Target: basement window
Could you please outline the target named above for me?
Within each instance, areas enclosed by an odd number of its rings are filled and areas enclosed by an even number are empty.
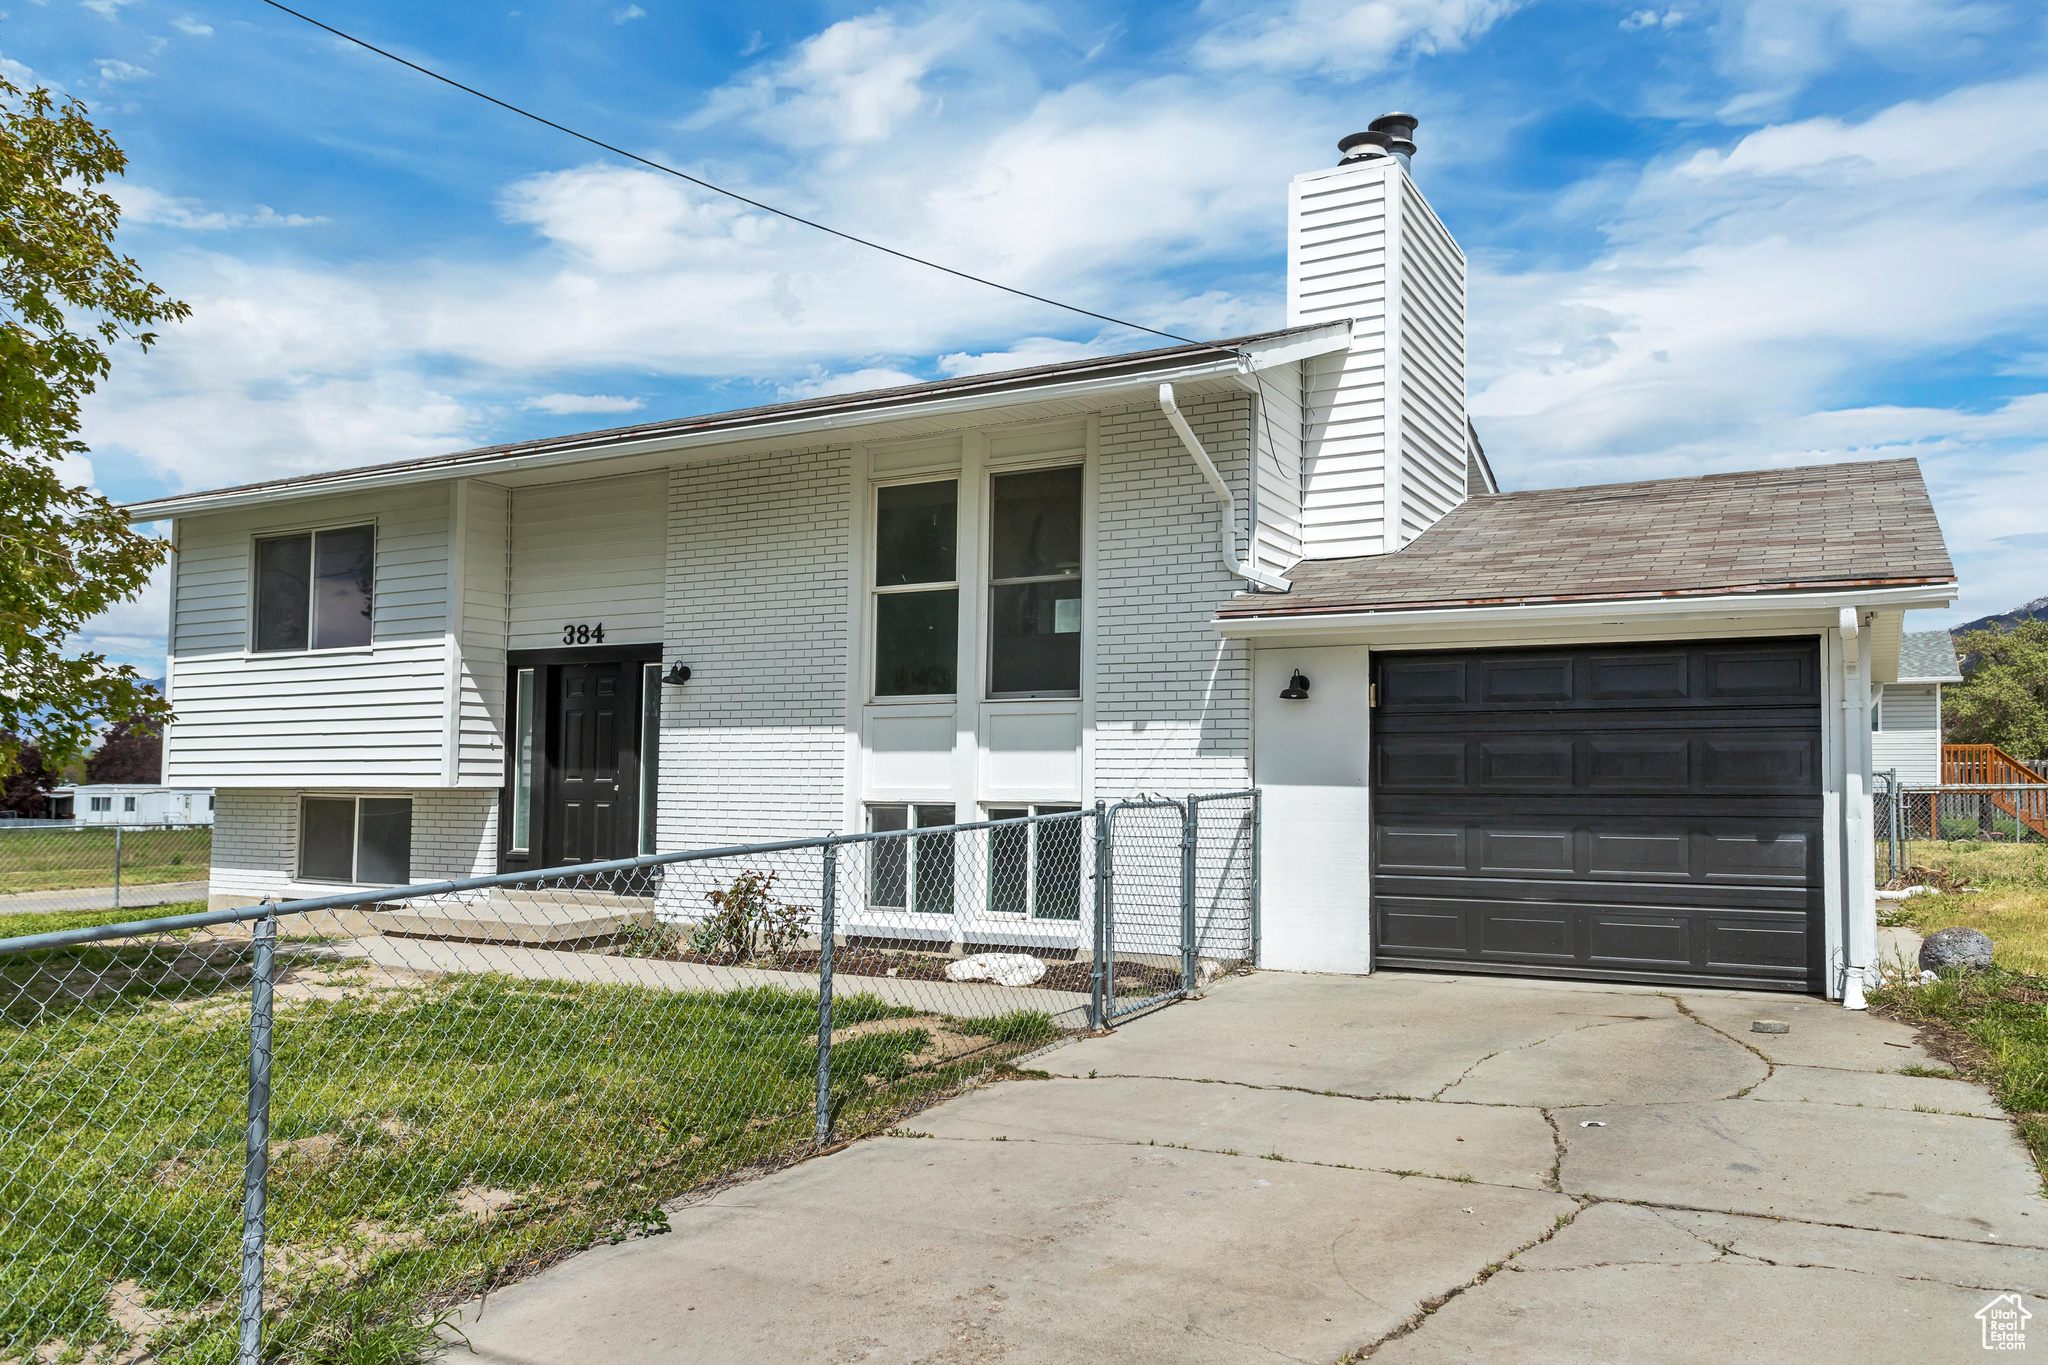
[[[952,834],[932,834],[870,842],[869,903],[872,908],[907,909],[916,913],[950,916],[954,911],[955,849]],[[949,826],[955,823],[955,807],[950,804],[881,804],[868,807],[870,831],[878,833]]]
[[[410,881],[411,798],[374,797],[304,797],[300,807],[299,880],[360,885],[402,885]]]
[[[1070,921],[1080,919],[1082,868],[1082,820],[1071,820],[991,829],[990,833],[988,906],[992,914]],[[1025,807],[989,807],[986,818],[997,821],[1072,812],[1080,808],[1072,805],[1037,805]]]
[[[371,644],[375,527],[362,525],[257,540],[256,547],[253,647],[256,652],[284,652],[359,647]]]

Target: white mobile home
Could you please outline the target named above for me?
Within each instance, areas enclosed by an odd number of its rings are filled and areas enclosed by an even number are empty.
[[[57,787],[47,794],[52,819],[65,819],[87,824],[188,824],[213,822],[214,792],[206,787],[171,787],[149,784],[88,784]]]
[[[137,520],[173,519],[176,555],[166,779],[219,787],[213,894],[218,903],[833,831],[937,824],[1149,792],[1264,787],[1267,965],[1348,972],[1390,964],[1836,990],[1874,952],[1867,807],[1870,687],[1895,678],[1903,611],[1950,602],[1955,580],[1915,466],[1898,462],[1503,495],[1465,415],[1465,259],[1408,173],[1412,120],[1392,115],[1289,190],[1288,327],[1261,335],[638,426],[162,499],[130,509]]]
[[[1873,772],[1895,772],[1901,786],[1942,783],[1942,688],[1963,681],[1952,639],[1947,631],[1909,632],[1902,639],[1897,681],[1880,684],[1873,699],[1871,720]]]

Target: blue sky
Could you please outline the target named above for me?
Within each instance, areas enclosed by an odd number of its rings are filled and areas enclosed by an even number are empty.
[[[600,137],[796,210],[1008,282],[1167,330],[1221,336],[1280,324],[1285,182],[1333,159],[1335,138],[1396,107],[1421,117],[1416,177],[1472,258],[1472,409],[1503,482],[1532,487],[1907,454],[1921,458],[1966,584],[1960,607],[1909,623],[1930,628],[2048,594],[2048,10],[1993,0],[1736,0],[1644,6],[1580,0],[1254,0],[1227,5],[687,6],[651,0],[505,5],[306,1],[313,14]],[[130,152],[123,247],[196,310],[149,358],[126,357],[87,413],[91,479],[121,499],[1146,344],[1144,338],[887,261],[638,169],[356,50],[252,0],[15,0],[0,22],[0,70],[80,97]],[[88,641],[156,672],[165,611],[159,590],[95,624]]]

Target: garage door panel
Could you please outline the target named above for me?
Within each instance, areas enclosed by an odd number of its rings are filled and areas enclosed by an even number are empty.
[[[1380,705],[1374,716],[1373,869],[1375,932],[1383,962],[1463,963],[1472,968],[1819,989],[1822,892],[1818,646],[1806,640],[1381,657]]]

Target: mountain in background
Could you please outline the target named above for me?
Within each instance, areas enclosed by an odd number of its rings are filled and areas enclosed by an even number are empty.
[[[2048,621],[2048,596],[2043,596],[2007,612],[1976,619],[1950,628],[1950,635],[1957,635],[1967,631],[2000,628],[2009,628],[2023,621],[2034,619]]]

